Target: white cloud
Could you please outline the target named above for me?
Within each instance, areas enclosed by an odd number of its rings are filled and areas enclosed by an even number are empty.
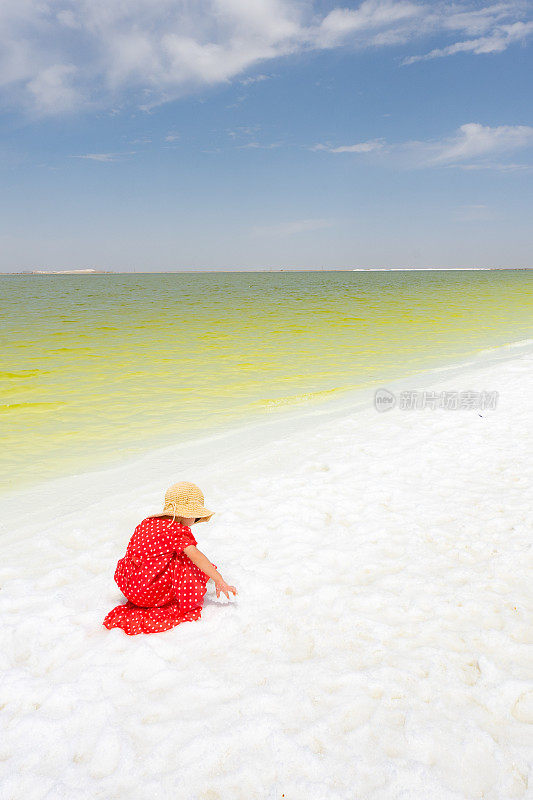
[[[435,149],[435,153],[429,160],[434,164],[459,162],[483,156],[515,150],[533,144],[533,128],[528,126],[508,126],[490,127],[475,123],[469,123],[461,126],[454,137],[428,146]]]
[[[2,0],[0,7],[0,84],[5,102],[15,106],[22,103],[42,113],[59,113],[85,105],[111,108],[133,104],[146,109],[206,86],[212,86],[238,78],[245,85],[268,78],[265,72],[247,77],[246,72],[274,59],[311,50],[341,47],[365,48],[410,45],[437,35],[456,40],[442,43],[422,55],[408,55],[404,63],[462,52],[477,54],[500,51],[532,34],[533,21],[526,0],[510,0],[479,6],[478,0],[466,0],[460,5],[440,0],[413,2],[409,0],[365,0],[354,9],[330,3],[326,13],[318,0],[131,0],[45,0]]]
[[[533,127],[523,125],[490,127],[475,123],[468,123],[463,125],[451,136],[436,140],[418,141],[408,141],[400,143],[387,143],[383,140],[374,140],[357,144],[334,147],[329,145],[315,145],[312,150],[323,150],[333,154],[354,153],[362,157],[368,155],[390,164],[409,168],[439,166],[461,166],[465,168],[488,168],[505,169],[505,164],[495,164],[486,157],[501,156],[519,149],[533,146]],[[521,165],[507,165],[514,170]]]
[[[258,82],[262,82],[268,80],[273,76],[266,74],[260,74],[255,76],[250,76],[240,80],[240,84],[244,86],[248,86]]]
[[[227,130],[227,133],[230,138],[235,139],[250,137],[256,136],[260,130],[260,126],[256,124],[254,125],[250,125],[238,126],[232,130]]]
[[[126,157],[134,154],[134,151],[130,152],[124,153],[92,153],[72,156],[72,158],[76,158],[106,163],[115,162],[121,160]]]
[[[511,25],[500,25],[489,35],[455,43],[444,48],[435,49],[424,55],[405,58],[402,63],[406,65],[435,58],[463,53],[485,54],[502,52],[512,43],[516,41],[524,41],[533,31],[533,22],[517,22]]]
[[[59,24],[69,28],[75,29],[79,29],[81,26],[73,11],[69,9],[64,9],[57,12],[56,18]]]
[[[397,26],[406,20],[410,21],[425,14],[424,6],[408,2],[396,2],[392,0],[366,0],[357,9],[337,8],[333,10],[322,20],[315,33],[317,44],[322,47],[329,47],[336,46],[350,35],[357,34],[363,34],[367,36],[369,32]]]
[[[251,141],[244,144],[237,146],[241,149],[260,149],[269,150],[278,148],[282,146],[282,142],[261,143],[256,141]]]
[[[73,80],[77,70],[75,66],[66,64],[55,64],[43,70],[27,83],[27,89],[33,97],[37,110],[46,113],[50,112],[54,113],[72,109],[78,105],[80,95],[73,85]]]
[[[227,135],[232,139],[236,147],[242,149],[274,149],[282,146],[282,141],[269,142],[259,141],[262,132],[260,125],[255,124],[253,125],[243,125],[226,131]]]
[[[252,230],[253,236],[267,236],[282,237],[331,227],[335,224],[334,221],[325,219],[304,219],[302,220],[288,221],[266,226],[255,226]]]
[[[469,171],[476,170],[494,170],[504,172],[529,172],[533,171],[533,164],[517,163],[506,163],[490,162],[491,161],[483,163],[464,164],[458,165],[461,169]]]
[[[384,140],[380,139],[372,140],[351,145],[334,147],[322,144],[315,145],[311,150],[324,150],[333,153],[367,153],[382,149],[384,146]]]

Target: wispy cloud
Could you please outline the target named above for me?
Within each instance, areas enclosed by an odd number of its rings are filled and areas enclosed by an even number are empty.
[[[335,8],[325,17],[315,29],[310,31],[318,47],[325,48],[338,46],[350,37],[361,44],[369,44],[392,43],[392,38],[406,39],[408,35],[407,31],[415,19],[423,18],[426,13],[426,6],[418,4],[393,0],[366,0],[357,9]],[[388,41],[379,41],[376,37],[390,36]]]
[[[238,82],[244,86],[249,86],[256,83],[261,82],[268,80],[274,76],[266,74],[258,74],[260,75],[250,76],[242,79]]]
[[[461,126],[454,136],[435,143],[424,144],[423,149],[427,148],[430,164],[444,164],[460,162],[498,153],[503,153],[530,146],[533,142],[533,127],[520,125],[512,126],[507,125],[495,127],[485,126],[478,123],[469,123]]]
[[[89,160],[105,163],[116,162],[135,154],[135,151],[124,153],[92,153],[80,155],[76,155],[70,156],[74,158]]]
[[[368,153],[383,149],[385,147],[385,143],[383,139],[377,139],[350,145],[340,146],[335,147],[330,145],[322,144],[317,144],[309,149],[316,151],[323,150],[332,153]]]
[[[519,163],[507,163],[491,162],[489,161],[484,163],[470,164],[466,164],[456,165],[465,170],[494,170],[504,172],[529,172],[533,171],[533,164]]]
[[[146,110],[205,86],[212,86],[238,79],[243,86],[268,79],[267,73],[246,75],[249,70],[287,55],[339,47],[363,48],[408,47],[404,64],[462,53],[478,54],[499,52],[531,35],[533,28],[531,5],[525,0],[503,0],[482,5],[476,0],[464,0],[460,5],[440,0],[413,2],[406,0],[365,0],[353,9],[342,4],[324,11],[324,4],[316,0],[199,0],[193,3],[164,0],[137,0],[128,4],[114,0],[65,0],[60,9],[56,0],[3,0],[0,9],[0,89],[6,102],[15,106],[23,104],[42,114],[61,113],[82,107],[121,107],[133,104]],[[412,52],[419,41],[424,48],[423,54]],[[437,35],[440,39],[437,47],[426,44]]]
[[[260,125],[255,124],[253,125],[242,125],[226,131],[227,135],[233,140],[235,146],[240,149],[263,149],[268,150],[277,148],[282,146],[282,142],[278,141],[272,142],[268,142],[260,141],[259,138],[262,132]]]
[[[252,228],[252,235],[257,236],[267,236],[282,237],[331,227],[336,223],[332,220],[324,219],[303,219],[301,220],[287,221],[265,226],[256,226]]]
[[[238,146],[241,149],[259,149],[270,150],[278,148],[283,146],[282,142],[263,143],[255,141],[251,141],[246,143]]]
[[[317,151],[322,150],[333,154],[352,153],[360,157],[369,156],[383,163],[410,168],[449,166],[458,166],[465,168],[503,169],[507,165],[500,163],[495,164],[491,159],[495,156],[502,156],[520,149],[524,149],[533,145],[533,127],[521,125],[492,127],[473,122],[462,125],[452,136],[423,141],[413,140],[397,143],[388,143],[381,139],[340,146],[316,145],[310,149]],[[509,164],[508,169],[517,169],[521,165]]]
[[[417,40],[423,41],[435,36],[454,38],[452,42],[420,55],[411,54],[404,57],[402,64],[409,64],[428,59],[468,52],[475,55],[501,52],[515,42],[525,40],[533,31],[532,9],[527,0],[505,0],[501,2],[489,2],[484,5],[466,0],[459,4],[435,0],[431,2],[408,2],[392,0],[366,0],[355,9],[335,8],[317,25],[313,32],[315,46],[325,48],[347,45],[359,47],[414,46]]]
[[[235,140],[248,137],[256,136],[260,130],[260,126],[256,124],[252,125],[247,125],[237,126],[236,128],[226,130],[229,137]]]
[[[402,64],[407,65],[426,60],[463,53],[484,54],[503,52],[511,44],[518,41],[523,41],[533,33],[533,21],[528,23],[519,22],[509,25],[500,25],[488,35],[454,43],[443,48],[436,48],[426,54],[407,57],[403,59]]]
[[[50,65],[28,80],[26,85],[29,95],[32,99],[36,110],[42,113],[55,113],[72,110],[79,106],[81,98],[79,92],[76,87],[77,67],[71,64],[60,64]]]

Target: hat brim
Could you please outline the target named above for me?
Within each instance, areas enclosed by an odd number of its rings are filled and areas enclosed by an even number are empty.
[[[207,522],[215,512],[213,512],[207,509],[203,508],[197,510],[193,510],[189,508],[177,506],[175,509],[173,505],[170,509],[158,513],[150,514],[149,517],[161,517],[166,516],[173,517],[171,516],[190,518],[195,518],[200,522],[204,521]]]

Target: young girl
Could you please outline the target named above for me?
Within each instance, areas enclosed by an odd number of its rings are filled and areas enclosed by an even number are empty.
[[[212,563],[196,547],[197,543],[189,526],[198,522],[209,520],[213,513],[204,507],[204,496],[197,486],[188,482],[180,482],[166,490],[164,512],[149,516],[136,527],[128,545],[125,556],[117,562],[114,580],[129,602],[113,609],[105,618],[103,623],[107,628],[120,627],[129,635],[166,631],[184,621],[192,621],[200,618],[207,582],[211,577],[215,582],[217,598],[221,591],[229,598],[231,592],[236,595],[236,588],[227,584]]]

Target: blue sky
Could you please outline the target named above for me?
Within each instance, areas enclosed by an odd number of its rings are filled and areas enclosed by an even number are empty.
[[[528,2],[398,2],[375,0],[343,3],[282,0],[101,0],[4,0],[0,12],[1,183],[0,270],[96,268],[145,271],[212,268],[533,266],[531,240],[533,152],[532,62],[533,12]]]

